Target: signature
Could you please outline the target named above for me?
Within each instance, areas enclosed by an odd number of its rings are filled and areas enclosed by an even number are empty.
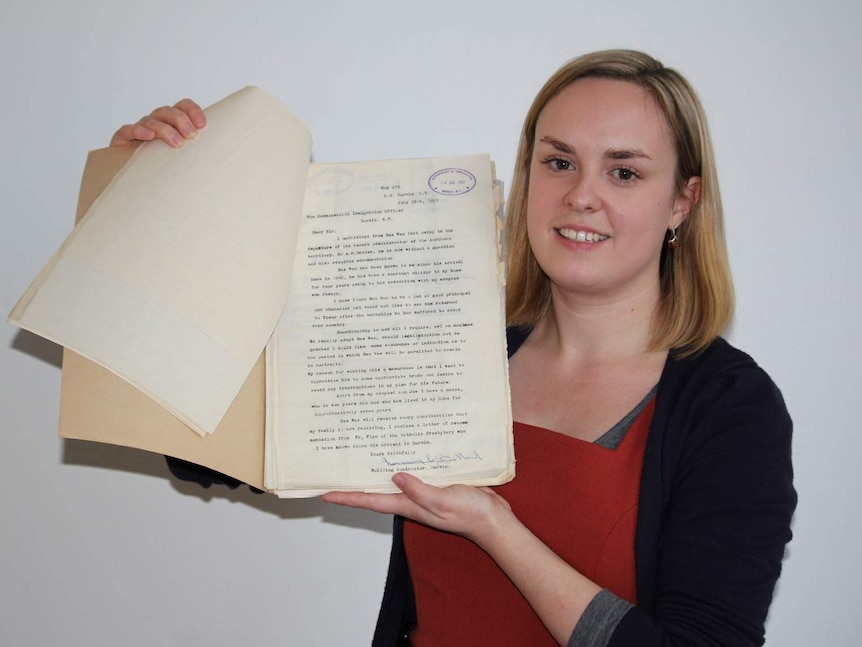
[[[475,449],[471,454],[466,454],[459,452],[453,454],[447,453],[427,454],[423,457],[413,458],[408,460],[398,461],[391,461],[385,457],[380,458],[384,464],[390,467],[399,467],[411,465],[419,465],[442,464],[474,460],[484,460]]]

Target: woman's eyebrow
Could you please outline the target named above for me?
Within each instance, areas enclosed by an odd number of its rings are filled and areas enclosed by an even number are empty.
[[[549,136],[543,136],[539,141],[550,145],[558,151],[570,154],[575,154],[575,149],[571,146],[553,137]]]
[[[636,159],[642,159],[653,160],[650,156],[640,149],[608,149],[603,156],[607,159],[617,160]],[[550,145],[557,150],[569,154],[575,154],[576,152],[574,147],[566,143],[551,136],[542,136],[539,141]]]
[[[643,159],[652,160],[652,158],[644,152],[639,149],[608,149],[605,153],[604,157],[608,159],[618,160],[633,159]]]

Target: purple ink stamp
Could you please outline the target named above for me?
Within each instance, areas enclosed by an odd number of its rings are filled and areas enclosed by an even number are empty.
[[[429,187],[435,192],[442,195],[460,195],[470,192],[476,185],[477,181],[475,176],[470,172],[464,169],[458,168],[444,168],[431,175],[428,181]]]

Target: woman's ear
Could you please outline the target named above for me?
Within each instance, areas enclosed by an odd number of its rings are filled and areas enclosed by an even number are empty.
[[[671,228],[676,228],[688,217],[700,199],[701,191],[701,176],[692,176],[687,182],[680,192],[674,203],[672,222]]]

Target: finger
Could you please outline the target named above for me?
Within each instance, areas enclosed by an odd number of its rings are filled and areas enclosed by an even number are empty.
[[[122,127],[115,133],[111,141],[111,146],[120,146],[137,141],[149,141],[157,138],[176,148],[182,147],[185,141],[196,137],[199,129],[204,128],[207,122],[206,115],[202,108],[192,100],[187,98],[179,101],[172,106],[165,106],[157,108],[134,124],[129,124]]]
[[[111,139],[110,146],[115,147],[122,146],[137,141],[149,141],[155,138],[156,135],[154,131],[138,123],[125,125],[118,129]]]
[[[417,490],[439,491],[439,488],[426,484],[417,478],[405,473],[398,473],[393,476],[393,482],[400,488],[405,487],[410,491],[397,494],[365,493],[359,492],[329,492],[322,497],[324,501],[357,508],[366,509],[382,513],[400,515],[427,524],[432,524],[440,518],[432,511],[425,509],[422,504],[416,501]],[[423,496],[427,499],[434,495],[432,491]]]
[[[406,472],[398,472],[392,476],[393,483],[400,489],[406,493],[407,491],[415,493],[425,487],[431,487],[433,486],[428,486],[420,479]]]
[[[148,116],[141,119],[137,124],[143,128],[150,130],[154,133],[153,139],[157,139],[162,141],[175,148],[181,148],[187,139],[193,139],[196,135],[196,131],[190,131],[190,126],[186,125],[185,127],[187,134],[182,133],[175,126],[161,118],[157,118],[153,116]]]
[[[177,143],[170,141],[176,133],[184,140],[194,139],[197,135],[197,129],[188,113],[176,106],[164,106],[154,110],[138,122],[156,131],[159,139],[163,133],[167,138],[166,143]]]
[[[174,107],[182,111],[187,114],[195,128],[200,129],[205,127],[207,122],[205,112],[197,103],[190,99],[186,98],[176,103]]]
[[[429,512],[437,518],[442,518],[446,511],[448,498],[446,490],[450,488],[441,488],[424,483],[421,479],[410,474],[401,472],[394,475],[392,479],[396,486],[400,488],[408,499],[415,503],[418,507]]]
[[[411,506],[411,502],[402,494],[388,494],[353,492],[330,492],[323,495],[322,500],[326,502],[383,513],[404,515]]]
[[[129,124],[122,127],[116,132],[111,141],[111,146],[120,146],[137,141],[150,141],[156,139],[160,140],[175,148],[183,147],[186,139],[193,139],[198,132],[192,127],[188,116],[180,111],[170,107],[157,109],[134,124]],[[186,133],[181,132],[178,128],[182,128]]]
[[[406,499],[400,506],[402,515],[443,530],[460,532],[463,525],[464,514],[471,501],[477,501],[473,497],[476,489],[468,486],[456,485],[441,487],[428,484],[409,473],[396,473],[392,479],[396,486],[403,492]]]

